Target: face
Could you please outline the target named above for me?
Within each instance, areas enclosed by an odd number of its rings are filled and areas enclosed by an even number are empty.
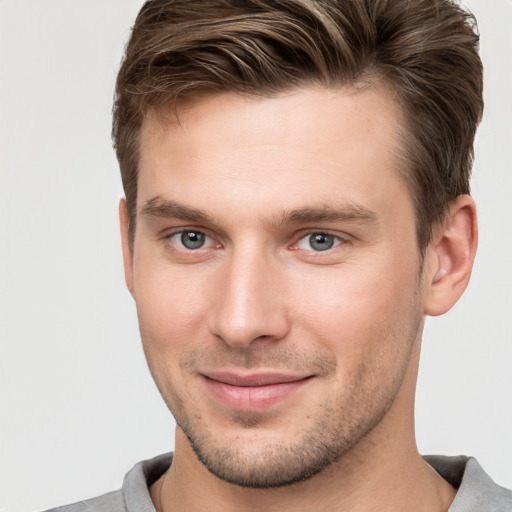
[[[239,485],[255,487],[279,486],[308,478],[354,450],[388,417],[406,388],[422,326],[421,264],[417,246],[412,202],[394,157],[397,141],[395,127],[401,123],[400,110],[385,88],[375,87],[364,91],[307,89],[268,99],[245,99],[229,94],[208,97],[179,112],[179,123],[170,111],[167,117],[148,115],[142,129],[136,229],[133,254],[125,247],[127,283],[136,301],[143,344],[151,372],[164,398],[200,461],[216,476]],[[396,422],[403,420],[409,409],[395,411]]]

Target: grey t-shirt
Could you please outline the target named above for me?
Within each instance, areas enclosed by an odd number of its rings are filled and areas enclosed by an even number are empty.
[[[497,485],[485,472],[473,457],[459,456],[455,457],[439,456],[425,456],[424,458],[442,477],[459,490],[448,512],[512,512],[512,491]],[[46,512],[156,512],[149,493],[149,488],[169,467],[172,461],[172,454],[164,454],[150,460],[138,463],[126,475],[121,489],[92,499],[53,509]]]

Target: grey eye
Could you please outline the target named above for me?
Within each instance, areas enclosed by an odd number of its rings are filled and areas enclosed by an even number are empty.
[[[315,233],[309,236],[309,243],[312,248],[317,251],[322,251],[327,250],[333,247],[335,240],[334,236],[327,234],[319,233]]]
[[[298,247],[303,250],[314,251],[325,251],[330,249],[340,244],[341,240],[337,237],[333,235],[326,233],[318,232],[309,234],[300,239],[298,243]]]
[[[202,232],[190,231],[183,231],[179,236],[182,245],[187,249],[192,250],[200,248],[205,244],[206,235]]]

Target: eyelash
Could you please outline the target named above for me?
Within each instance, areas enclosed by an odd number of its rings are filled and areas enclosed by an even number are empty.
[[[194,233],[197,235],[202,235],[206,238],[204,239],[216,243],[216,248],[220,248],[222,246],[217,242],[205,232],[199,229],[191,229],[193,228],[185,229],[183,228],[172,232],[165,235],[164,239],[174,245],[178,245],[179,249],[189,252],[198,252],[202,249],[206,249],[207,247],[201,246],[197,248],[188,248],[183,246],[182,243],[180,247],[177,242],[172,240],[175,237],[179,235],[183,236],[183,234],[188,233]]]
[[[344,239],[327,231],[320,231],[310,231],[300,236],[297,240],[293,245],[297,247],[298,250],[303,250],[314,253],[326,253],[337,247],[347,242]],[[317,250],[310,248],[303,248],[299,246],[300,243],[306,240],[313,242],[312,237],[317,237],[316,243],[321,243],[321,238],[330,240],[332,241],[332,245],[323,249]]]
[[[302,250],[317,254],[328,253],[337,246],[347,243],[348,241],[327,231],[316,230],[318,231],[309,231],[300,235],[290,247],[292,250]],[[173,245],[178,246],[179,250],[183,250],[189,252],[198,252],[202,249],[208,249],[211,247],[205,247],[204,244],[196,248],[185,247],[182,239],[181,244],[177,241],[173,241],[173,238],[181,234],[181,238],[186,233],[192,233],[200,236],[204,236],[205,244],[208,241],[216,243],[215,249],[222,248],[222,245],[216,241],[205,232],[201,230],[192,228],[186,229],[181,228],[165,235],[164,239],[168,241]],[[308,239],[312,242],[313,235],[317,237],[316,243],[322,243],[322,239],[326,239],[332,241],[332,245],[324,249],[316,250],[313,248],[300,247],[300,243]]]

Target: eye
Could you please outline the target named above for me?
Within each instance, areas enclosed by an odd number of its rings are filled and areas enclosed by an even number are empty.
[[[311,233],[301,238],[298,242],[297,246],[299,249],[311,251],[311,250],[319,252],[328,250],[342,243],[342,241],[337,237],[333,235],[326,233],[318,232],[316,233]]]
[[[168,238],[171,242],[178,246],[188,250],[195,250],[203,248],[210,245],[214,244],[214,241],[204,233],[200,231],[190,230],[184,230],[173,234]]]

